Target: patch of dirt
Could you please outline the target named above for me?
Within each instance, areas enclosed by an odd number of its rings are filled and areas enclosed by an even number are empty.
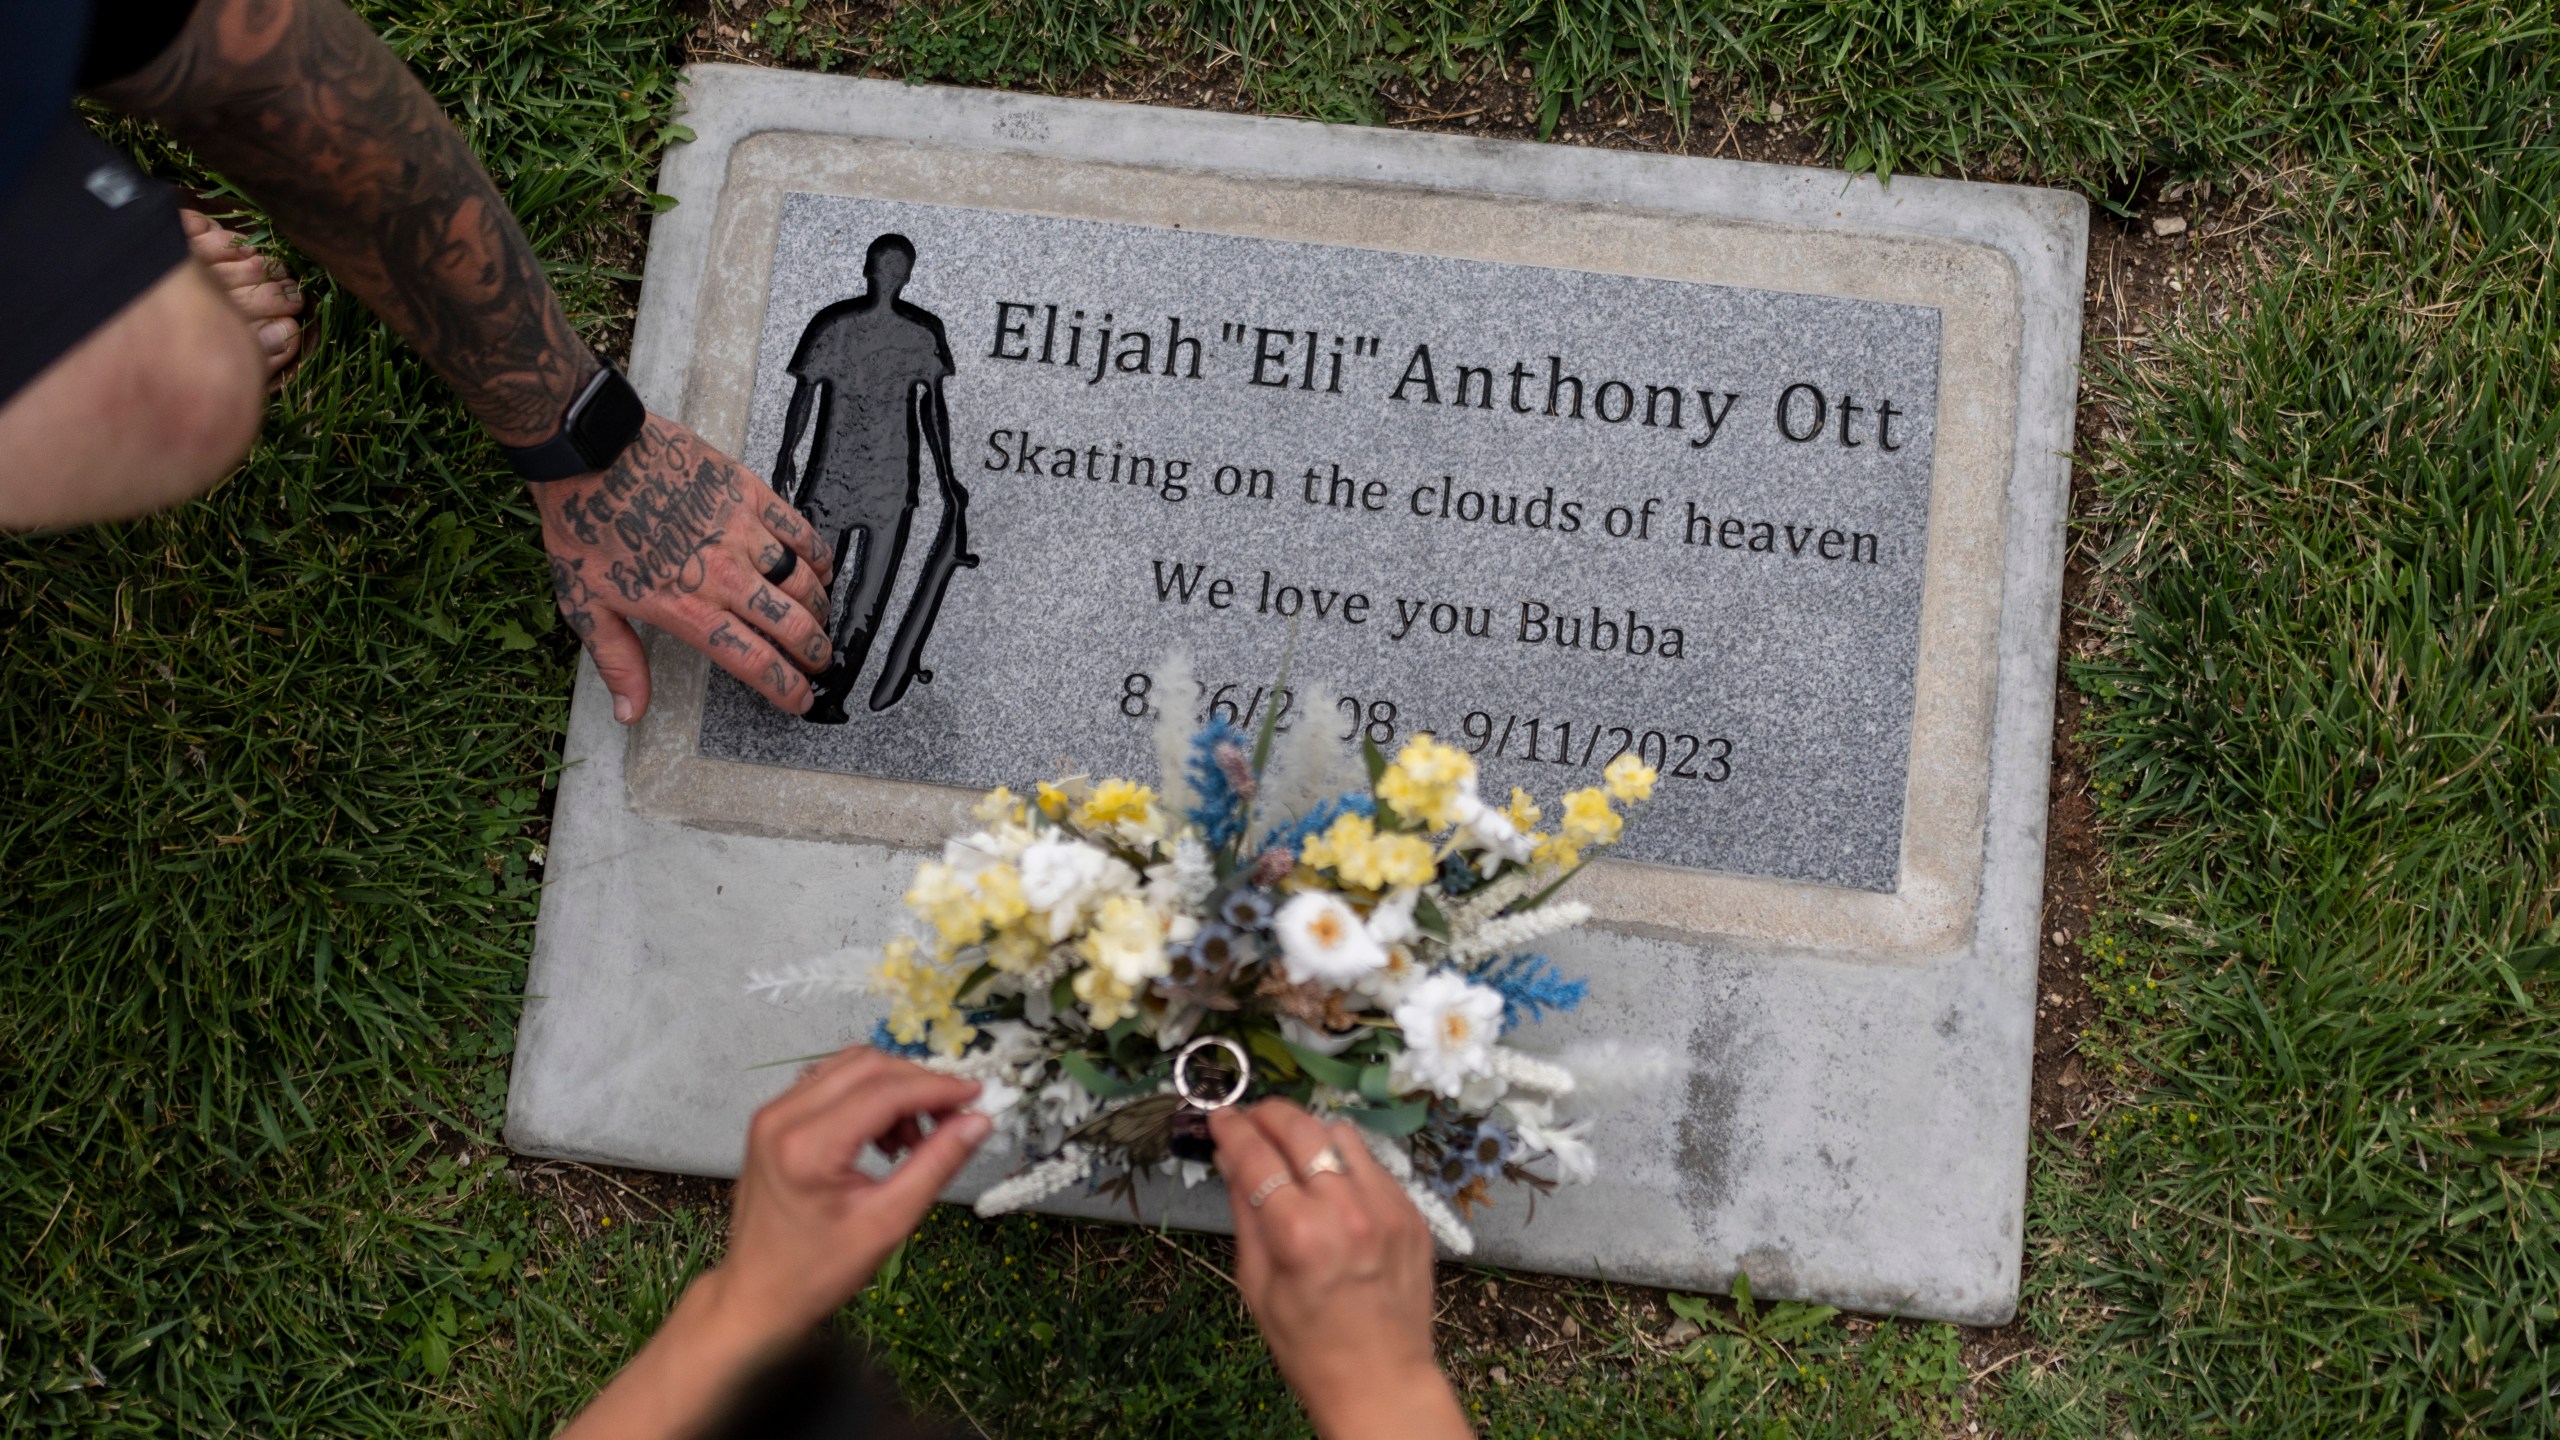
[[[507,1171],[510,1183],[528,1196],[552,1204],[561,1223],[580,1239],[590,1237],[609,1225],[639,1225],[661,1220],[689,1210],[725,1215],[733,1183],[723,1180],[517,1155]]]

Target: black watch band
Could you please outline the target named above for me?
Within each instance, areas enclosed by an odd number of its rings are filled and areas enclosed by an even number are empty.
[[[639,433],[646,419],[646,409],[633,387],[613,366],[598,358],[599,371],[569,406],[559,431],[546,441],[530,446],[500,446],[514,470],[528,481],[560,480],[605,469]]]

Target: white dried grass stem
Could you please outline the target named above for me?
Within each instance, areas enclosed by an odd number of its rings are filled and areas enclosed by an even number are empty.
[[[1453,936],[1452,956],[1462,962],[1514,951],[1543,938],[1575,928],[1590,918],[1590,906],[1580,901],[1551,902],[1529,912],[1493,920],[1464,935]]]
[[[1070,1144],[1056,1157],[990,1187],[974,1202],[973,1209],[980,1217],[989,1218],[1029,1206],[1087,1177],[1096,1156],[1084,1146]]]
[[[1567,1067],[1496,1044],[1490,1051],[1488,1068],[1491,1074],[1517,1088],[1559,1097],[1572,1093],[1577,1085],[1576,1075]]]
[[[777,970],[756,972],[745,982],[746,993],[780,1005],[792,999],[871,993],[880,953],[874,949],[841,951],[807,959]]]

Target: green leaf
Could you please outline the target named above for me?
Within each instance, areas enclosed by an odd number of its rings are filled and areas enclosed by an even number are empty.
[[[1053,985],[1050,998],[1053,1010],[1063,1013],[1073,1011],[1077,1000],[1073,987],[1072,977],[1062,975]]]
[[[996,972],[991,963],[981,962],[964,979],[954,993],[955,1003],[967,1004],[967,998],[972,990],[993,976]]]
[[[1413,916],[1416,926],[1422,933],[1446,943],[1453,937],[1448,919],[1430,894],[1425,892],[1417,896]]]
[[[1737,1332],[1739,1328],[1704,1296],[1675,1295],[1666,1296],[1666,1302],[1676,1315],[1710,1331]]]
[[[1374,1104],[1383,1105],[1395,1103],[1390,1087],[1391,1063],[1382,1061],[1363,1068],[1358,1077],[1357,1088],[1362,1098]]]
[[[1346,1107],[1343,1113],[1360,1125],[1374,1132],[1394,1137],[1410,1135],[1421,1128],[1428,1116],[1429,1100],[1425,1098],[1395,1105]]]
[[[1058,1057],[1061,1068],[1080,1085],[1099,1099],[1117,1099],[1138,1093],[1147,1087],[1117,1079],[1105,1073],[1090,1057],[1079,1051],[1069,1051]]]
[[[1743,1320],[1748,1322],[1754,1319],[1754,1313],[1749,1276],[1745,1271],[1738,1270],[1733,1282],[1730,1293]]]
[[[1282,1039],[1280,1043],[1308,1076],[1324,1084],[1346,1092],[1359,1090],[1364,1075],[1360,1067],[1335,1057],[1323,1055]]]
[[[875,1283],[885,1287],[893,1285],[903,1270],[905,1254],[909,1242],[902,1240],[881,1263],[874,1276]]]
[[[1369,778],[1370,785],[1374,788],[1383,776],[1388,766],[1388,759],[1376,743],[1364,735],[1361,741],[1361,756]]]
[[[1294,1077],[1301,1073],[1291,1046],[1272,1030],[1257,1027],[1248,1029],[1242,1035],[1249,1050],[1269,1064],[1284,1077]]]
[[[1787,1343],[1807,1337],[1823,1329],[1839,1312],[1833,1307],[1789,1302],[1773,1308],[1760,1332],[1763,1338],[1781,1343]]]
[[[1545,140],[1552,136],[1559,120],[1564,98],[1561,91],[1549,93],[1540,109],[1537,128],[1538,139]]]

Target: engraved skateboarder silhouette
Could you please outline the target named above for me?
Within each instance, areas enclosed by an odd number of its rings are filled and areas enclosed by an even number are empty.
[[[865,294],[824,307],[807,323],[788,368],[795,377],[774,483],[823,534],[834,532],[837,582],[830,627],[834,661],[815,679],[816,699],[804,718],[815,723],[845,723],[845,704],[874,642],[905,548],[928,455],[939,483],[942,512],[937,534],[868,701],[875,713],[897,705],[913,683],[933,680],[920,659],[954,570],[980,563],[968,549],[965,522],[967,492],[954,473],[943,379],[956,373],[943,326],[935,315],[898,297],[914,266],[915,248],[903,235],[884,234],[871,243],[865,257]],[[813,424],[807,474],[795,483],[794,451]]]

